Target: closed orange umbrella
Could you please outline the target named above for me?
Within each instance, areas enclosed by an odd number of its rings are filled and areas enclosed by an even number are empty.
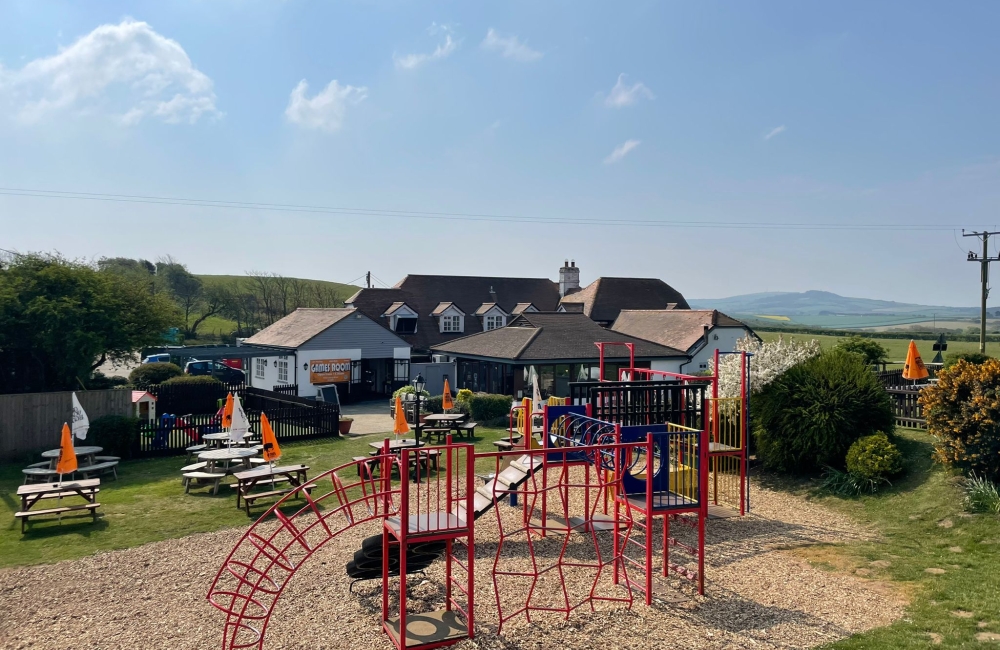
[[[262,453],[263,458],[269,463],[276,461],[280,458],[281,452],[277,440],[266,414],[261,413],[261,426],[262,444],[263,448]]]
[[[58,460],[56,466],[56,470],[60,475],[60,482],[62,479],[62,474],[70,474],[77,470],[78,464],[73,445],[72,433],[68,423],[64,423],[62,430],[60,449]]]
[[[902,378],[910,380],[917,380],[927,378],[929,374],[917,349],[915,342],[911,340],[909,346],[907,356],[903,369]]]
[[[221,426],[225,429],[229,429],[232,425],[232,421],[234,409],[234,398],[232,392],[227,395],[225,406],[223,410]]]
[[[444,386],[442,396],[442,409],[446,410],[454,408],[454,402],[451,394],[449,382],[446,377],[444,380]]]
[[[395,420],[393,433],[397,435],[402,435],[411,431],[406,419],[402,403],[401,396],[397,395],[395,407]]]

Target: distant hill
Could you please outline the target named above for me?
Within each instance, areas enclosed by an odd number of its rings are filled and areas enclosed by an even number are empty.
[[[909,317],[926,316],[965,318],[976,317],[980,313],[977,307],[965,308],[923,305],[871,299],[846,297],[830,292],[813,290],[802,292],[768,292],[749,294],[717,299],[688,299],[692,308],[715,309],[731,314],[787,316],[830,316],[834,315],[855,316],[904,316]],[[990,307],[991,312],[997,308]]]
[[[336,291],[340,299],[345,299],[350,297],[357,291],[359,287],[351,285],[328,281],[309,279],[296,279],[308,285],[319,285]],[[236,275],[197,275],[203,282],[206,287],[221,285],[230,285],[249,280],[248,276]]]

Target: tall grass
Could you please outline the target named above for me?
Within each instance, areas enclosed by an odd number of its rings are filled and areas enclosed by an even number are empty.
[[[981,513],[1000,514],[1000,492],[997,485],[985,478],[973,474],[965,480],[963,486],[964,494],[964,507],[971,512]]]

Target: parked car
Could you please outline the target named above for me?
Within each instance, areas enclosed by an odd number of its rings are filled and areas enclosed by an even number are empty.
[[[161,353],[159,354],[154,354],[144,357],[141,363],[143,364],[154,363],[169,363],[171,358],[169,353]]]
[[[185,364],[184,373],[191,375],[209,375],[214,377],[225,383],[241,383],[245,381],[245,372],[235,369],[217,361],[192,360]]]

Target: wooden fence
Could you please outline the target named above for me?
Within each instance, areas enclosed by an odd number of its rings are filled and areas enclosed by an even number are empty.
[[[922,387],[886,388],[893,401],[896,426],[913,428],[926,429],[927,425],[922,409],[918,402],[918,398]]]
[[[48,392],[0,395],[0,460],[12,460],[23,456],[59,446],[62,423],[71,421],[71,392]],[[91,421],[106,415],[128,415],[132,414],[131,391],[120,389],[78,391],[77,396]]]

